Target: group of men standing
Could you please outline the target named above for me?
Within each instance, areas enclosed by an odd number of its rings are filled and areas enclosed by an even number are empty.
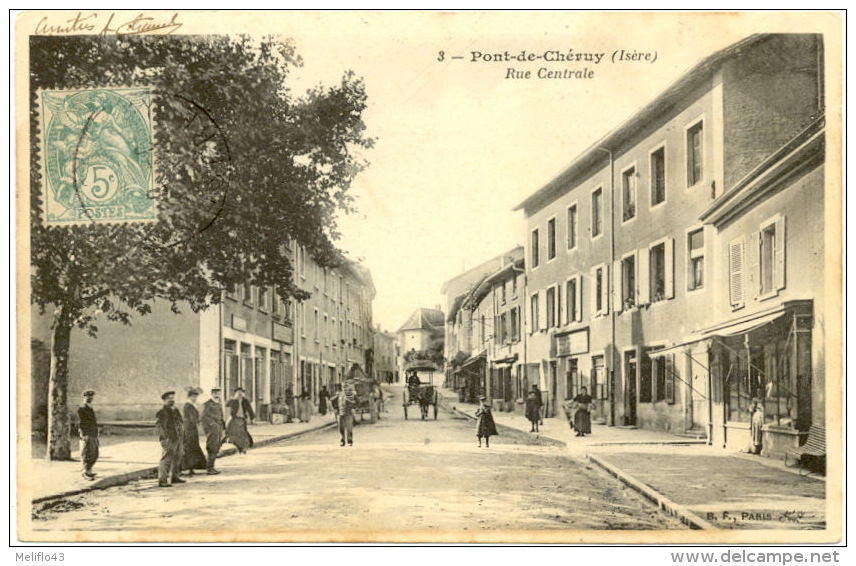
[[[158,487],[166,487],[187,482],[179,476],[182,470],[193,476],[196,469],[206,469],[209,476],[221,473],[215,466],[216,458],[227,437],[227,430],[221,400],[221,391],[218,387],[211,390],[211,397],[202,406],[201,416],[195,403],[203,390],[191,387],[187,394],[188,399],[181,412],[176,406],[175,391],[164,392],[161,396],[163,405],[156,415],[156,428],[162,452],[158,468]],[[83,392],[84,402],[78,409],[79,431],[84,478],[92,482],[98,475],[92,471],[99,457],[99,437],[97,420],[93,406],[95,394],[93,390]],[[232,438],[241,453],[253,444],[247,428],[247,420],[255,419],[252,408],[243,396],[243,389],[239,388],[235,398],[229,402],[232,417],[229,423],[228,436]],[[206,456],[200,446],[198,428],[200,424],[204,433]]]
[[[179,476],[183,471],[192,476],[199,469],[205,469],[209,476],[221,473],[214,466],[223,443],[228,439],[235,445],[239,453],[245,453],[254,443],[246,425],[256,418],[251,405],[244,395],[244,388],[238,387],[227,405],[230,411],[230,419],[227,426],[221,401],[221,388],[211,388],[211,398],[202,404],[201,415],[196,404],[202,389],[190,388],[187,393],[187,400],[181,411],[176,405],[176,391],[166,391],[160,396],[164,404],[156,414],[156,429],[162,452],[158,467],[158,486],[166,488],[187,482]],[[78,409],[80,444],[84,478],[91,481],[98,477],[92,470],[99,457],[98,425],[93,405],[95,393],[92,389],[83,392],[84,402]],[[352,379],[348,379],[338,394],[332,397],[331,402],[336,412],[341,439],[340,446],[353,445],[354,409],[357,402],[355,386]],[[200,423],[205,437],[205,455],[201,450],[198,430]]]
[[[185,404],[183,415],[175,405],[175,391],[168,391],[162,394],[163,406],[156,414],[156,427],[162,453],[158,468],[158,487],[170,487],[174,484],[186,483],[178,476],[183,469],[187,469],[192,474],[199,465],[201,453],[197,426],[200,422],[199,413],[194,405],[201,390],[194,388],[188,391],[188,400]],[[220,473],[213,465],[222,442],[225,426],[223,412],[219,402],[220,391],[212,391],[212,398],[204,404],[202,422],[207,437],[211,437],[206,444],[210,454],[206,460],[203,456],[209,475]]]

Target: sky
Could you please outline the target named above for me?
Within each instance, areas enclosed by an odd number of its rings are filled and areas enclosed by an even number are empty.
[[[750,34],[750,30],[777,25],[771,20],[676,14],[567,14],[563,13],[507,14],[314,14],[294,25],[283,25],[278,32],[293,39],[305,65],[293,77],[295,89],[312,84],[337,82],[347,68],[365,79],[369,105],[363,116],[370,136],[376,137],[376,146],[362,154],[371,164],[351,186],[360,213],[340,218],[340,247],[370,268],[377,291],[374,303],[374,320],[387,330],[396,330],[414,309],[444,304],[440,286],[458,273],[523,242],[524,215],[511,209],[554,177],[582,151],[649,102],[702,58]],[[540,54],[552,49],[564,53],[606,53],[600,63],[486,62],[484,56],[474,63],[472,52],[518,54],[522,52]],[[506,79],[509,68],[536,73],[540,67],[594,71],[590,79]],[[656,54],[655,62],[610,62],[613,52],[620,50]]]

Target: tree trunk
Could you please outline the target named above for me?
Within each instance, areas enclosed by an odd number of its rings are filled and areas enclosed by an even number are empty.
[[[72,324],[68,317],[62,311],[55,319],[51,347],[51,366],[48,397],[48,456],[50,460],[71,460],[70,420],[68,410],[68,366],[70,339]]]

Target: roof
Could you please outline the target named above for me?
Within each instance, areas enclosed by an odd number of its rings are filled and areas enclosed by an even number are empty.
[[[596,167],[604,165],[608,161],[609,152],[618,149],[620,145],[650,126],[651,121],[659,119],[670,109],[685,99],[686,95],[712,76],[725,61],[736,56],[747,49],[769,38],[772,34],[755,34],[731,45],[705,58],[639,111],[581,153],[554,178],[517,205],[513,210],[538,210],[561,194],[571,182],[587,173]]]
[[[446,294],[448,287],[453,283],[461,279],[470,278],[474,278],[478,279],[482,275],[493,272],[495,268],[493,264],[497,263],[497,267],[506,261],[506,256],[513,254],[519,249],[522,251],[523,247],[518,245],[510,250],[505,251],[469,269],[465,270],[444,282],[441,287],[441,294]]]
[[[437,309],[425,308],[417,308],[414,312],[400,328],[398,331],[422,329],[425,330],[444,330],[445,321],[443,312]]]

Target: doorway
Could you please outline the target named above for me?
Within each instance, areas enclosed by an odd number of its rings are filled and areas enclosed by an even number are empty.
[[[637,354],[636,349],[625,351],[624,356],[624,380],[626,388],[625,403],[625,426],[636,426],[637,400]]]

